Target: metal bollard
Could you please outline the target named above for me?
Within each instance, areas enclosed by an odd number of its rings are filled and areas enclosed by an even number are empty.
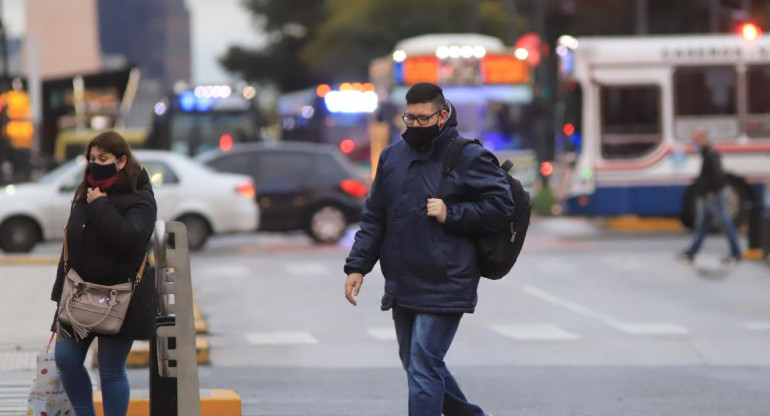
[[[156,266],[156,286],[158,298],[158,305],[155,337],[150,340],[150,416],[200,416],[201,412],[192,297],[192,289],[186,228],[181,222],[166,222],[158,220],[156,224],[154,238]]]

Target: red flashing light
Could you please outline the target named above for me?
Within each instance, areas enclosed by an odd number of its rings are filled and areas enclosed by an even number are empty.
[[[220,149],[224,152],[229,152],[232,148],[233,144],[233,140],[232,136],[226,133],[225,133],[220,136],[219,143],[219,145]]]
[[[353,179],[345,179],[340,182],[340,187],[343,191],[352,196],[359,198],[364,198],[368,194],[368,190],[367,185],[363,182],[359,180]]]
[[[256,195],[256,191],[254,185],[250,182],[246,182],[239,184],[235,191],[247,199],[253,199]]]
[[[575,128],[573,124],[569,123],[568,123],[563,126],[563,132],[565,136],[572,136],[575,132]]]
[[[752,41],[762,35],[762,31],[760,27],[753,23],[749,22],[745,22],[738,26],[738,32],[744,39],[748,41]]]
[[[325,97],[327,93],[331,91],[331,87],[329,85],[325,84],[320,84],[316,89],[317,96],[320,98],[324,98]]]
[[[541,165],[540,171],[542,175],[546,177],[551,175],[553,172],[553,165],[549,162],[542,162]]]
[[[341,141],[339,145],[340,149],[344,154],[348,154],[352,153],[355,149],[355,145],[356,146],[354,141],[348,138],[346,138]]]

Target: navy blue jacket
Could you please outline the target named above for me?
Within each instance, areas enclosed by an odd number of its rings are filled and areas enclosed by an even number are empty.
[[[458,137],[456,117],[452,108],[452,113],[437,139],[424,151],[415,151],[402,140],[385,148],[380,156],[371,192],[365,203],[359,230],[344,268],[346,274],[357,272],[365,275],[370,272],[378,260],[385,279],[385,293],[382,300],[382,309],[387,310],[395,306],[420,312],[438,313],[447,312],[473,312],[477,301],[477,289],[480,277],[472,238],[474,234],[493,232],[502,228],[514,208],[509,187],[495,157],[489,151],[478,145],[465,146],[457,166],[447,178],[443,198],[437,194],[441,178],[442,163],[452,140]],[[444,225],[427,215],[427,199],[442,198],[447,206],[447,216]]]

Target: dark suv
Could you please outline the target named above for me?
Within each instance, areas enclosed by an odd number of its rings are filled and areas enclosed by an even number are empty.
[[[356,169],[335,147],[313,143],[281,142],[262,142],[256,143],[235,144],[228,152],[217,150],[198,155],[197,160],[219,171],[246,174],[252,176],[257,192],[257,201],[260,207],[260,231],[272,231],[304,230],[315,241],[332,244],[342,238],[349,224],[360,221],[363,202],[369,191],[369,184]]]

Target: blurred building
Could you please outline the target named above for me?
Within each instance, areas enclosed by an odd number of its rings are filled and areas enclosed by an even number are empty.
[[[101,69],[101,56],[97,20],[97,9],[96,0],[70,0],[63,2],[44,0],[26,0],[26,27],[27,41],[33,38],[37,46],[39,61],[39,73],[44,78],[55,77],[94,72]]]
[[[106,55],[119,55],[125,58],[128,63],[137,65],[141,68],[143,78],[149,78],[160,81],[164,88],[169,88],[178,80],[189,81],[191,72],[190,17],[184,0],[98,0],[98,26],[102,53]]]

